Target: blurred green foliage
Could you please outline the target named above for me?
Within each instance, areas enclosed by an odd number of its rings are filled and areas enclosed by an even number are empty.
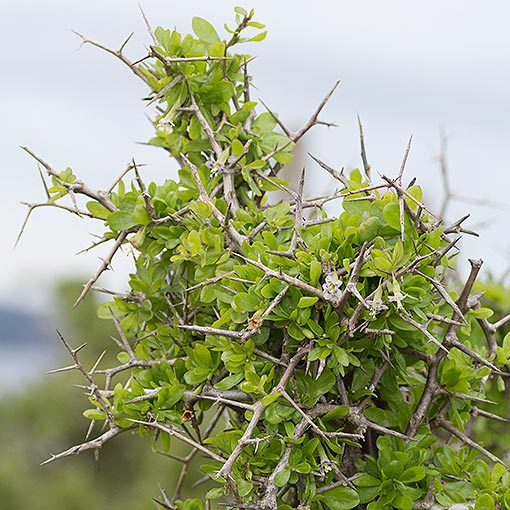
[[[5,509],[58,510],[87,510],[92,508],[114,510],[155,508],[150,499],[159,494],[158,483],[169,486],[175,483],[178,473],[173,460],[150,452],[150,438],[130,437],[129,431],[102,449],[97,465],[92,455],[73,456],[67,463],[57,463],[42,467],[40,463],[50,456],[50,452],[56,452],[83,441],[90,420],[78,419],[87,403],[86,397],[78,398],[80,390],[71,385],[84,383],[79,374],[66,372],[49,376],[45,376],[15,390],[15,396],[5,393],[0,401],[0,420],[1,424],[0,445],[0,507]],[[107,343],[109,335],[114,334],[112,325],[96,318],[97,301],[89,295],[80,306],[71,312],[69,304],[81,289],[81,282],[70,280],[59,283],[56,290],[56,323],[69,338],[88,342],[82,353],[84,364],[92,364]],[[63,347],[62,354],[55,367],[73,364]]]
[[[477,420],[473,421],[474,436],[478,443],[496,454],[510,465],[510,425],[508,421],[493,420],[479,415]],[[494,315],[491,319],[491,323],[505,322],[510,310],[510,285],[490,276],[484,280],[478,283],[475,290],[483,294],[483,305],[494,311]],[[487,392],[487,397],[492,403],[484,403],[479,406],[482,410],[491,413],[510,419],[510,378],[496,378],[491,380]],[[506,346],[506,353],[510,344],[510,322],[506,322],[494,332],[498,346]],[[484,336],[482,329],[478,327],[474,332],[475,343],[483,344]],[[505,351],[502,347],[498,347],[496,356],[499,362],[510,363],[510,359],[503,359]]]

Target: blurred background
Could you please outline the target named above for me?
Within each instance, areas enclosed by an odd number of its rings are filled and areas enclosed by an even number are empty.
[[[132,473],[132,483],[109,500],[101,484],[105,470],[115,488],[116,466],[104,465],[101,478],[93,468],[93,459],[71,459],[60,473],[58,492],[55,485],[57,465],[41,472],[37,466],[50,453],[82,440],[87,421],[79,417],[83,408],[69,384],[80,381],[59,376],[43,376],[44,371],[67,361],[54,333],[57,328],[67,334],[73,346],[88,341],[91,361],[109,336],[108,325],[93,322],[96,304],[91,298],[75,311],[70,310],[81,285],[96,269],[102,249],[74,256],[93,242],[93,224],[49,207],[35,210],[16,249],[12,249],[27,211],[19,201],[37,202],[46,200],[35,162],[18,147],[24,144],[60,171],[68,166],[93,188],[105,188],[133,156],[143,167],[145,181],[174,177],[176,168],[163,151],[139,144],[153,136],[142,99],[147,93],[144,84],[114,57],[82,43],[71,29],[113,48],[118,48],[130,33],[135,32],[124,52],[133,60],[144,56],[149,37],[135,0],[90,0],[86,2],[21,0],[0,3],[0,68],[0,133],[1,163],[0,214],[2,218],[0,298],[0,383],[5,391],[0,399],[1,437],[9,443],[0,465],[0,500],[10,508],[124,508],[152,508],[145,494],[156,494],[150,474],[169,469],[147,461],[147,478]],[[481,238],[466,238],[460,268],[468,257],[485,259],[485,269],[500,277],[508,269],[510,244],[508,239],[510,167],[508,155],[510,128],[510,39],[507,26],[510,13],[508,1],[496,0],[486,4],[470,0],[430,1],[419,5],[405,1],[259,0],[250,4],[235,2],[144,0],[141,4],[153,26],[175,27],[183,34],[191,30],[191,17],[203,16],[220,29],[224,22],[233,23],[233,5],[256,8],[256,19],[267,24],[268,39],[245,49],[257,57],[250,67],[259,97],[294,129],[306,120],[337,78],[342,83],[322,114],[322,119],[337,124],[336,128],[317,127],[305,138],[301,153],[308,172],[309,193],[322,193],[334,186],[305,152],[310,152],[337,169],[361,167],[357,114],[363,122],[368,159],[374,172],[397,175],[410,134],[413,141],[405,176],[417,178],[432,209],[440,210],[445,191],[438,162],[442,133],[448,138],[447,165],[453,192],[471,201],[452,200],[446,214],[448,221],[472,213],[466,225],[480,232]],[[113,271],[102,277],[101,285],[120,290],[130,262],[117,259]],[[68,423],[54,424],[54,406],[65,409]],[[33,481],[33,500],[27,501],[27,478]],[[13,464],[24,474],[14,477]],[[92,486],[95,499],[85,500]],[[114,456],[127,454],[120,445]]]

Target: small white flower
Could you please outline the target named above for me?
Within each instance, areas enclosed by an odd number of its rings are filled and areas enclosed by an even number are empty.
[[[169,120],[165,118],[163,118],[158,122],[157,127],[157,129],[166,133],[169,133],[172,127],[172,122]]]
[[[342,281],[338,277],[337,272],[330,272],[326,277],[322,287],[325,299],[335,301],[339,299],[341,295],[341,291]]]
[[[210,169],[212,174],[214,175],[218,173],[223,174],[227,173],[227,170],[224,164],[224,163],[210,159],[205,163],[206,167]]]
[[[384,303],[381,298],[376,297],[372,300],[368,300],[366,301],[369,307],[371,315],[375,315],[380,312],[388,309],[388,306],[384,304]]]
[[[388,296],[388,301],[397,303],[397,308],[399,309],[403,309],[402,302],[407,296],[407,294],[403,294],[402,292],[398,291],[392,295]]]

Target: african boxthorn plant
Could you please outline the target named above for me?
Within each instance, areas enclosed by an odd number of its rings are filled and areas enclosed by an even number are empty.
[[[48,200],[52,205],[69,196],[68,210],[104,223],[103,242],[112,244],[103,264],[85,286],[79,302],[124,245],[135,258],[135,269],[129,277],[129,293],[119,293],[98,308],[100,317],[113,321],[117,331],[118,365],[86,369],[68,339],[62,339],[74,361],[73,367],[82,372],[91,408],[83,413],[91,422],[86,441],[50,458],[47,462],[101,447],[121,433],[151,435],[154,449],[183,463],[179,484],[162,491],[160,507],[170,509],[230,508],[335,510],[360,509],[465,508],[510,510],[510,477],[503,451],[487,450],[477,419],[506,419],[487,409],[488,393],[503,393],[509,384],[510,342],[497,333],[508,319],[490,323],[491,312],[472,291],[482,261],[470,260],[471,270],[462,286],[453,276],[452,257],[457,254],[463,219],[449,226],[427,208],[419,185],[404,183],[405,159],[395,177],[384,176],[372,183],[363,145],[363,172],[357,169],[347,175],[314,158],[336,181],[338,187],[329,195],[311,199],[303,195],[304,170],[292,188],[277,175],[292,160],[291,149],[311,127],[322,123],[318,117],[336,84],[303,127],[294,133],[270,110],[261,112],[251,96],[250,56],[235,52],[242,42],[263,40],[263,25],[253,20],[253,13],[236,7],[236,26],[222,38],[207,20],[193,18],[193,35],[147,27],[153,42],[147,55],[134,64],[122,54],[83,37],[84,42],[106,49],[125,63],[148,86],[148,102],[155,105],[153,145],[167,152],[179,165],[178,179],[146,184],[135,160],[105,192],[91,189],[68,169],[60,172],[27,149],[49,175]],[[186,500],[182,487],[192,459],[199,458],[203,481]],[[278,189],[288,198],[270,206],[267,195]],[[336,200],[340,214],[328,215],[323,207]],[[175,446],[182,442],[189,450],[183,458],[176,457]],[[79,209],[78,196],[87,197],[86,209]]]

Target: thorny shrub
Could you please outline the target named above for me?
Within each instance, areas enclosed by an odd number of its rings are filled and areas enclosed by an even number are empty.
[[[118,365],[86,369],[67,339],[61,338],[84,376],[91,408],[83,412],[95,437],[50,458],[47,462],[88,450],[96,452],[115,435],[129,431],[153,437],[153,449],[173,457],[173,445],[181,441],[189,447],[179,484],[161,495],[161,508],[189,510],[211,508],[220,503],[232,508],[317,510],[444,508],[464,503],[478,509],[510,509],[510,475],[507,469],[508,451],[494,443],[492,420],[506,422],[489,403],[508,394],[510,336],[500,333],[508,321],[500,305],[497,323],[488,321],[494,311],[481,304],[481,294],[471,293],[482,261],[471,259],[471,270],[464,284],[459,285],[452,265],[464,218],[448,227],[425,206],[419,185],[403,183],[404,162],[396,177],[381,176],[380,183],[371,183],[369,164],[347,176],[314,157],[315,161],[335,178],[339,187],[330,195],[312,199],[303,196],[304,170],[293,190],[277,174],[292,159],[291,148],[315,124],[334,87],[301,129],[294,133],[271,111],[258,112],[250,94],[249,55],[233,52],[242,42],[262,40],[266,35],[252,13],[236,7],[236,25],[223,40],[206,20],[193,18],[193,35],[147,26],[154,41],[147,56],[134,64],[119,50],[112,50],[82,36],[83,41],[113,53],[149,86],[149,103],[157,105],[153,122],[156,133],[150,144],[166,151],[179,163],[179,179],[145,185],[135,160],[106,191],[92,190],[68,169],[60,172],[27,149],[49,174],[48,202],[105,223],[103,240],[113,246],[78,300],[93,286],[122,246],[136,257],[127,292],[100,306],[99,316],[113,321],[118,331]],[[206,484],[196,488],[195,499],[182,499],[181,489],[192,458],[199,457]],[[341,214],[328,216],[323,207],[332,200],[341,204]],[[285,192],[288,199],[269,206],[268,192]],[[77,201],[80,195],[91,199],[81,211]],[[63,197],[71,198],[70,206],[59,204]]]

